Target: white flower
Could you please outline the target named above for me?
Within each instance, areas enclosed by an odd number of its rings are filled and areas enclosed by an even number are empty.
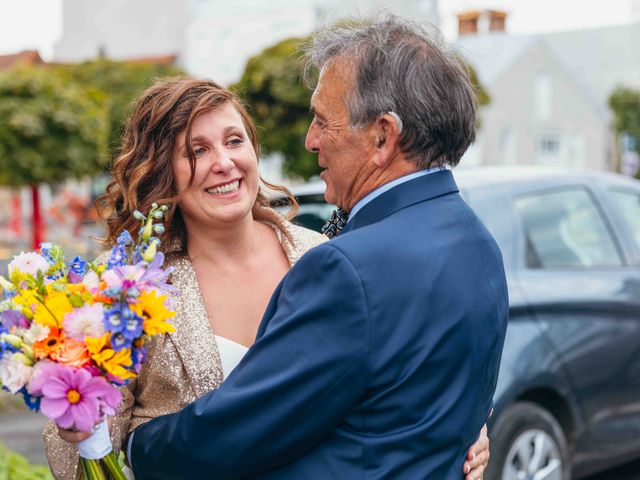
[[[102,303],[98,303],[91,305],[86,304],[83,306],[75,309],[71,312],[65,314],[63,323],[65,334],[69,337],[82,341],[87,337],[98,338],[105,334],[104,319],[104,311]]]
[[[36,342],[43,340],[48,336],[50,330],[48,326],[41,325],[35,322],[33,322],[28,330],[25,331],[22,337],[25,343],[31,346]]]
[[[10,278],[14,270],[16,270],[23,274],[30,274],[35,277],[37,276],[37,272],[40,271],[44,274],[46,273],[50,266],[47,260],[43,256],[33,252],[28,252],[26,253],[22,252],[21,254],[14,256],[14,259],[9,263],[8,268]]]
[[[0,381],[4,387],[8,389],[12,394],[16,394],[20,390],[30,381],[33,371],[33,367],[27,366],[12,355],[5,354],[0,361]]]
[[[93,292],[100,289],[100,280],[97,274],[93,270],[89,270],[84,277],[82,283],[84,284],[88,291]]]

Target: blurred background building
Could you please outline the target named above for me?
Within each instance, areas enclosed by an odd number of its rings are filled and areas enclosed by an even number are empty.
[[[75,62],[101,57],[121,60],[168,55],[176,55],[176,64],[192,74],[209,77],[224,84],[230,84],[240,78],[247,60],[267,47],[287,38],[306,36],[320,25],[350,15],[365,14],[389,3],[378,0],[260,0],[137,0],[133,2],[125,0],[111,0],[107,2],[79,0],[63,0],[63,29],[61,38],[54,46],[54,61]],[[393,11],[424,22],[438,23],[438,0],[398,0],[393,3]]]

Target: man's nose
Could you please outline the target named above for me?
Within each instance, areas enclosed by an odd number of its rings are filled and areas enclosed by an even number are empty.
[[[310,152],[317,153],[319,150],[319,133],[318,128],[314,120],[309,127],[305,141],[305,148]]]

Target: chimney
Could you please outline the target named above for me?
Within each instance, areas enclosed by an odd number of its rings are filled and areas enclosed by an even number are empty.
[[[480,17],[481,13],[480,11],[467,11],[461,13],[457,15],[458,21],[458,32],[460,36],[475,34],[478,32],[478,21]]]
[[[489,32],[503,32],[506,30],[505,25],[506,21],[507,13],[503,11],[493,10],[487,10],[486,13],[489,18],[489,24],[488,26]]]
[[[471,35],[480,33],[499,32],[505,32],[507,12],[496,10],[483,10],[485,11],[469,10],[461,13],[457,15],[458,21],[458,32],[459,36]]]

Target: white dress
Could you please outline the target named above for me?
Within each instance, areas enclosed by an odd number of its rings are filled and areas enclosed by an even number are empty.
[[[241,360],[248,351],[248,347],[221,336],[215,335],[219,353],[223,374],[223,379],[226,379],[234,368],[239,364]]]

